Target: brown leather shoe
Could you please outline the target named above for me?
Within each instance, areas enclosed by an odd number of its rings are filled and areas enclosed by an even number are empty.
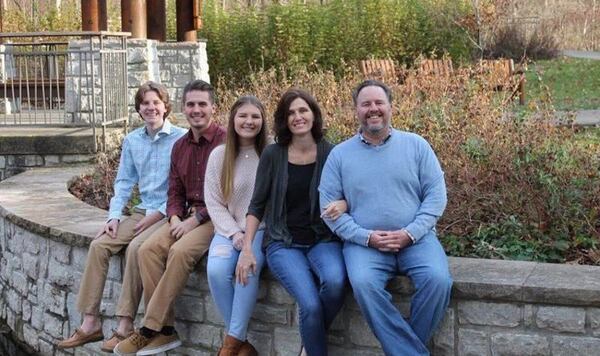
[[[218,352],[218,356],[237,356],[240,349],[243,344],[243,341],[239,340],[232,336],[228,335],[226,335],[225,339],[224,339],[222,347],[220,348]]]
[[[103,352],[112,353],[117,344],[122,341],[128,338],[133,332],[134,331],[132,331],[126,335],[123,335],[119,333],[115,330],[113,330],[113,333],[111,337],[103,342],[101,346],[101,349]]]
[[[77,347],[88,343],[100,341],[104,339],[104,337],[101,329],[91,333],[87,334],[82,331],[78,328],[69,338],[61,341],[56,345],[58,349],[64,349]]]
[[[258,356],[258,353],[256,349],[246,340],[242,345],[237,355],[240,356]]]

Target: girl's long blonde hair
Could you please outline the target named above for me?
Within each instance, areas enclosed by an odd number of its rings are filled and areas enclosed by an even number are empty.
[[[262,120],[262,127],[255,138],[254,145],[256,151],[259,158],[267,142],[267,129],[266,114],[264,106],[257,97],[250,95],[246,95],[237,99],[230,110],[229,115],[224,159],[221,174],[221,189],[224,200],[228,201],[233,191],[234,172],[235,162],[240,150],[240,145],[239,138],[235,130],[235,125],[234,120],[238,110],[245,104],[250,104],[256,107],[260,112]]]

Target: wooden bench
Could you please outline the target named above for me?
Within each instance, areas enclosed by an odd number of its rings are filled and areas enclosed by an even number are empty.
[[[495,59],[493,60],[481,60],[479,64],[479,71],[486,76],[490,86],[495,90],[511,91],[510,99],[511,99],[518,95],[520,105],[525,105],[525,75],[523,70],[515,70],[514,60],[510,59]]]
[[[15,78],[0,82],[0,99],[19,100],[23,103],[28,101],[31,102],[38,101],[34,104],[45,101],[48,107],[56,105],[65,101],[65,86],[64,79],[55,79],[33,80],[29,79],[27,80]]]
[[[365,77],[379,79],[384,81],[389,80],[395,81],[397,78],[396,71],[394,63],[391,59],[373,59],[369,60],[360,60],[360,68],[361,72]]]
[[[453,64],[451,59],[447,58],[448,59],[426,59],[421,62],[418,69],[418,73],[421,75],[432,76],[448,76],[452,75],[454,71]]]

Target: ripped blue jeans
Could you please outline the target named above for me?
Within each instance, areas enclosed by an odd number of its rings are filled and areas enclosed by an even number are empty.
[[[261,249],[264,230],[258,230],[251,246],[257,262],[257,274],[248,276],[248,284],[244,286],[235,282],[235,270],[240,252],[233,247],[232,240],[219,234],[215,234],[210,246],[207,267],[207,273],[210,291],[213,299],[224,321],[227,334],[245,342],[249,320],[255,307],[259,284],[260,272],[264,263],[265,258]]]

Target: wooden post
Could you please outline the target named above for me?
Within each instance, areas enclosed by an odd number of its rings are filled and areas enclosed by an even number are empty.
[[[2,0],[0,0],[0,33],[4,32],[3,23],[3,17],[4,9],[4,5]],[[3,43],[3,39],[1,37],[0,40],[0,44]]]
[[[147,7],[146,0],[122,0],[121,4],[122,18],[122,27],[123,31],[130,32],[132,33],[132,38],[140,38],[144,39],[147,38]]]
[[[166,41],[167,28],[166,27],[166,0],[152,0],[147,2],[147,12],[148,16],[147,27],[148,38],[164,42]]]
[[[202,19],[202,15],[203,13],[202,8],[203,4],[203,0],[193,0],[193,7],[192,12],[194,17],[193,22],[194,20],[194,27],[197,31],[198,30],[202,29],[202,24],[203,26]]]
[[[124,32],[131,32],[131,12],[130,10],[131,6],[131,2],[128,0],[121,0],[121,31]]]
[[[99,25],[99,5],[98,0],[84,0],[81,2],[82,12],[82,31],[99,31],[100,26]]]
[[[197,35],[194,24],[194,17],[198,15],[193,14],[193,10],[194,8],[193,4],[194,0],[177,0],[176,3],[177,41],[180,42],[197,42]]]
[[[98,1],[99,21],[99,30],[102,31],[107,31],[108,29],[108,19],[107,4],[107,0],[96,0]]]

